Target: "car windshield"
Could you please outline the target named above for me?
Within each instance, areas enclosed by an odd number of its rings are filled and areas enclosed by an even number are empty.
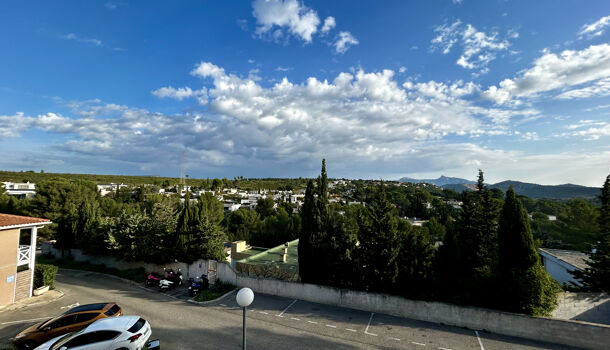
[[[56,341],[50,348],[52,350],[58,349],[71,339],[81,334],[86,330],[84,329],[81,330],[76,332],[70,333],[67,334]]]

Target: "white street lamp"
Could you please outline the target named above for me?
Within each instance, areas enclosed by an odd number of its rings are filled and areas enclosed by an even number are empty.
[[[246,348],[246,308],[252,303],[254,299],[254,295],[253,291],[249,288],[243,288],[238,291],[236,296],[236,300],[239,306],[243,307],[243,350],[247,349]]]

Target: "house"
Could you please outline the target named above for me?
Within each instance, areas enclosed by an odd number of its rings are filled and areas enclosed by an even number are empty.
[[[539,253],[541,257],[541,261],[547,273],[561,284],[573,284],[579,286],[583,285],[569,272],[574,270],[584,271],[588,266],[587,262],[589,258],[587,254],[575,251],[555,249],[545,248],[539,248]]]
[[[35,191],[35,184],[28,182],[24,183],[2,182],[5,189],[7,195],[16,197],[20,199],[30,198],[35,196],[36,192]]]
[[[9,305],[19,300],[31,297],[32,291],[36,245],[37,229],[52,223],[47,219],[13,215],[5,214],[0,214],[0,306]]]

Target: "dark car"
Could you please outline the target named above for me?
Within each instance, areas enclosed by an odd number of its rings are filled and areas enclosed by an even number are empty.
[[[120,306],[113,302],[100,303],[81,305],[71,309],[64,313],[58,316],[31,326],[17,334],[13,339],[13,345],[20,349],[32,349],[48,340],[64,334],[80,330],[99,319],[107,317],[122,316],[122,310]]]

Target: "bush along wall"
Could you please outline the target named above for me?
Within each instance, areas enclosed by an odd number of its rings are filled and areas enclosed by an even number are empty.
[[[35,264],[34,277],[33,285],[34,289],[44,286],[49,285],[50,289],[54,289],[54,284],[57,272],[58,272],[58,267],[53,265],[43,264]]]

